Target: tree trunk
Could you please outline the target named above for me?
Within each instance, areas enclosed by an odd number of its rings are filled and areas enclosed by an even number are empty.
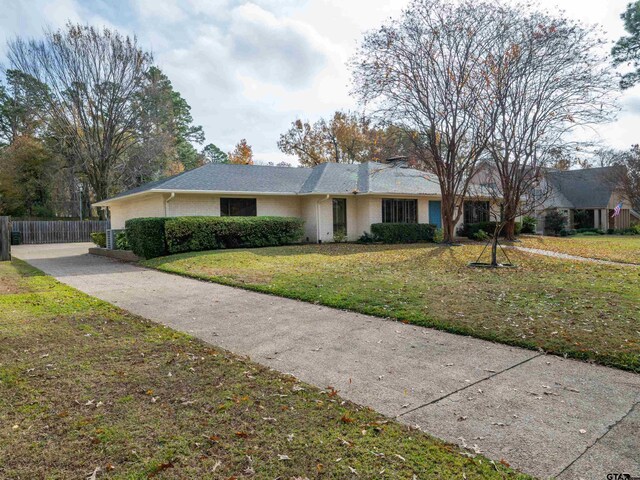
[[[442,195],[441,204],[441,216],[443,235],[443,243],[448,244],[453,244],[455,237],[455,224],[454,220],[455,200],[451,195]]]
[[[492,239],[491,252],[491,266],[494,267],[498,267],[497,257],[498,239],[498,235],[494,235]]]
[[[515,240],[516,235],[515,232],[515,219],[511,219],[506,221],[504,228],[505,235],[505,239],[511,241]]]
[[[505,239],[511,241],[515,240],[515,219],[517,215],[518,208],[518,204],[520,200],[519,197],[513,199],[511,194],[508,194],[505,200],[506,200],[503,206],[503,209],[501,221],[504,225],[502,229],[505,235]]]
[[[94,182],[90,182],[94,190],[96,198],[96,201],[101,201],[108,198],[108,192],[109,188],[107,182],[102,175],[102,177],[94,178]],[[106,220],[107,217],[105,208],[98,207],[97,212],[100,220]]]

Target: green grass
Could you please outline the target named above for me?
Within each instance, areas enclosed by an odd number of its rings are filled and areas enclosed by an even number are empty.
[[[640,264],[640,235],[591,235],[587,236],[578,235],[571,237],[525,236],[522,236],[520,246],[545,250],[590,258],[614,261],[625,263]]]
[[[303,478],[336,479],[355,478],[354,469],[360,478],[410,479],[415,478],[524,478],[497,462],[463,456],[458,449],[387,419],[369,410],[341,400],[331,388],[321,391],[172,330],[134,316],[63,285],[20,262],[0,263],[0,470],[0,478],[85,478],[100,466],[99,478],[145,479],[150,478]]]
[[[611,266],[566,261],[515,251],[508,252],[519,268],[498,270],[472,269],[466,265],[478,257],[482,247],[469,245],[454,248],[431,245],[399,246],[335,244],[298,246],[185,254],[146,261],[145,265],[166,271],[283,296],[395,319],[513,345],[536,349],[640,372],[640,269],[632,266]]]

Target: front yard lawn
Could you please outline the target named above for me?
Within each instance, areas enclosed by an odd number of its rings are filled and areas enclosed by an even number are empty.
[[[405,321],[514,345],[537,349],[640,372],[640,268],[632,266],[612,266],[566,261],[510,250],[509,254],[519,268],[511,270],[470,269],[467,264],[477,258],[482,247],[473,245],[451,248],[429,245],[399,246],[344,244],[296,246],[183,254],[146,261],[146,265],[166,271],[322,304]]]
[[[296,478],[342,479],[351,478],[529,478],[479,456],[473,459],[460,454],[458,449],[384,418],[370,410],[341,400],[331,388],[323,392],[172,330],[134,316],[63,285],[20,262],[0,264],[0,478],[23,479],[115,478],[130,479],[163,478],[279,478],[288,480]]]
[[[571,237],[527,236],[521,236],[521,242],[515,245],[585,257],[627,263],[640,264],[640,235],[591,235],[587,236],[579,235]]]

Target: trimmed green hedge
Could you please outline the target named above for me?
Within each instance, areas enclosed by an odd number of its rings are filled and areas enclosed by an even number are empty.
[[[392,223],[377,223],[371,225],[371,232],[375,240],[385,243],[406,243],[429,242],[433,242],[436,226],[431,224]]]
[[[496,222],[491,221],[489,222],[484,222],[469,224],[465,224],[457,230],[457,235],[466,237],[470,239],[475,239],[476,234],[481,230],[482,230],[492,237],[496,227]],[[519,222],[515,222],[515,234],[518,235],[522,232],[522,224]],[[503,228],[499,236],[504,236],[506,232],[504,228]]]
[[[298,218],[284,217],[173,217],[171,218],[147,218],[131,219],[126,222],[127,239],[131,250],[137,255],[144,258],[153,258],[169,254],[226,248],[277,246],[299,242],[304,233],[304,221]]]
[[[592,233],[602,235],[606,234],[603,230],[596,228],[577,228],[579,229],[575,229],[576,233],[581,234],[588,233]]]
[[[151,217],[153,218],[139,218],[127,220],[125,224],[128,242],[131,249],[136,255],[147,259],[165,255],[168,253],[165,237],[165,224],[169,218]]]
[[[300,219],[291,217],[176,217],[168,220],[165,226],[165,236],[168,250],[170,254],[193,251],[211,250],[225,248],[279,246],[299,242],[304,233],[304,221]]]
[[[628,228],[620,229],[615,229],[610,232],[606,232],[609,233],[617,235],[640,235],[640,223],[635,225]]]

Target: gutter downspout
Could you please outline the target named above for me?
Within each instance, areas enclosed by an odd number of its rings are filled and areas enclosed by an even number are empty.
[[[317,222],[316,220],[317,234],[317,243],[321,243],[322,242],[320,236],[320,223],[321,219],[320,214],[320,203],[321,203],[330,199],[330,195],[328,193],[325,198],[318,200],[316,204],[316,216]]]
[[[174,199],[176,194],[174,193],[176,192],[171,192],[170,196],[165,201],[164,210],[164,216],[167,217],[168,209],[168,203]]]

